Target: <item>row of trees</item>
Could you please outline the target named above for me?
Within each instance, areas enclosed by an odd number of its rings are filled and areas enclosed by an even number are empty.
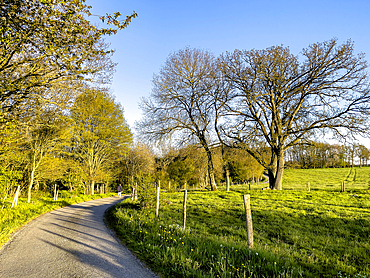
[[[332,168],[337,167],[353,167],[354,165],[363,166],[367,166],[370,158],[370,150],[363,145],[355,143],[344,145],[315,142],[313,144],[304,146],[305,145],[295,146],[289,149],[286,153],[286,166],[293,168],[324,168],[328,167]]]
[[[207,153],[198,145],[191,145],[176,149],[169,146],[162,145],[160,149],[156,153],[147,145],[140,143],[135,143],[130,148],[117,169],[120,169],[119,181],[128,186],[129,188],[138,186],[142,191],[145,186],[150,186],[152,192],[154,188],[153,184],[160,181],[163,189],[174,190],[185,187],[185,183],[190,186],[194,186],[202,188],[209,186],[208,175]],[[229,184],[232,182],[242,183],[249,182],[256,182],[262,179],[263,175],[263,168],[246,152],[242,150],[226,149],[223,155],[221,148],[212,148],[212,153],[214,169],[215,179],[218,184],[223,183]],[[227,173],[226,169],[230,170]]]
[[[86,193],[94,194],[95,182],[102,182],[108,184],[115,179],[115,173],[114,168],[118,161],[127,151],[132,140],[132,136],[123,116],[123,109],[108,92],[101,89],[86,88],[79,93],[70,109],[61,112],[58,107],[47,106],[47,108],[37,106],[29,113],[27,122],[18,121],[18,125],[7,126],[3,129],[2,146],[0,158],[2,198],[5,198],[14,185],[21,185],[28,193],[28,203],[31,199],[31,189],[36,186],[37,190],[40,184],[44,185],[57,183],[71,190],[77,190],[82,189]]]
[[[232,53],[226,53],[217,58],[210,52],[197,49],[186,48],[170,55],[158,74],[153,78],[153,89],[150,97],[142,100],[141,107],[144,113],[144,119],[138,123],[137,130],[148,141],[162,142],[171,139],[177,141],[181,144],[190,142],[203,148],[207,156],[209,182],[213,190],[217,190],[212,149],[219,145],[222,151],[226,148],[245,150],[268,172],[270,189],[282,189],[282,179],[287,151],[291,148],[311,144],[316,137],[329,132],[337,139],[348,140],[357,135],[368,136],[368,115],[370,111],[370,95],[367,65],[363,54],[355,55],[351,40],[339,46],[336,39],[325,42],[313,44],[303,50],[300,57],[291,54],[289,48],[278,46],[260,50],[236,50]]]
[[[0,144],[0,196],[3,203],[15,186],[21,186],[28,194],[28,202],[30,202],[32,188],[38,188],[40,184],[57,181],[70,187],[80,185],[92,193],[96,181],[108,181],[112,178],[111,169],[116,158],[126,151],[132,136],[123,116],[123,109],[109,93],[106,87],[109,83],[114,69],[114,64],[111,60],[112,51],[104,41],[104,36],[115,34],[117,30],[125,28],[137,14],[134,12],[123,20],[119,20],[120,12],[99,17],[112,27],[100,28],[91,24],[87,18],[92,15],[90,9],[83,0],[68,0],[64,1],[52,0],[4,0],[0,7]]]

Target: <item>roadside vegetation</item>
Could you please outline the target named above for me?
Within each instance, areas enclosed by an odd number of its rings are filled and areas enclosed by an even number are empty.
[[[228,193],[222,188],[217,192],[192,190],[188,191],[186,230],[182,229],[182,221],[183,192],[161,193],[161,197],[159,218],[155,218],[155,208],[141,208],[140,203],[126,200],[109,211],[109,221],[125,244],[154,270],[166,277],[370,277],[370,244],[368,240],[370,233],[370,190],[366,183],[370,182],[370,167],[363,168],[288,170],[284,180],[284,191],[261,190],[262,184],[253,184],[250,191],[246,185],[234,185]],[[248,250],[242,194],[250,194],[254,234],[254,249]],[[355,170],[357,182],[347,183],[346,192],[340,192],[340,181],[352,175]],[[313,186],[310,192],[306,191],[305,184],[309,180]],[[331,184],[325,179],[333,176]]]
[[[61,190],[59,199],[55,201],[51,195],[37,194],[36,195],[31,203],[27,203],[27,198],[18,198],[18,205],[16,209],[11,208],[11,200],[6,200],[4,208],[0,212],[0,247],[6,243],[10,238],[11,234],[32,220],[45,213],[66,206],[95,199],[115,196],[115,193],[88,195],[74,195],[70,192]]]

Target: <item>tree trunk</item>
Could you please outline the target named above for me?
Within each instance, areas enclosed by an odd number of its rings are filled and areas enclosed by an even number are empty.
[[[19,197],[20,187],[18,184],[17,189],[15,193],[15,197],[14,195],[12,206],[11,206],[12,208],[17,206],[18,199]]]
[[[213,165],[212,165],[211,169],[209,166],[209,173],[210,183],[212,191],[216,191],[218,190],[215,180]]]
[[[280,153],[272,155],[270,167],[268,170],[269,181],[269,185],[270,189],[278,190],[282,190],[282,180],[284,168],[284,154],[285,153],[281,152]]]
[[[28,188],[28,197],[27,202],[30,203],[31,199],[31,191],[33,184],[34,180],[34,176],[35,168],[33,168],[31,172],[29,185]]]
[[[91,192],[91,195],[94,195],[94,193],[95,181],[91,181],[91,190],[90,188]]]
[[[217,184],[216,186],[214,171],[212,154],[204,137],[205,136],[202,136],[198,139],[200,139],[200,142],[206,152],[207,156],[208,172],[209,180],[211,187],[212,191],[217,191]]]
[[[276,154],[272,152],[270,164],[268,169],[269,186],[270,189],[274,189],[275,181],[276,172],[277,168],[277,161]]]
[[[231,190],[230,189],[230,173],[228,168],[226,168],[226,181],[227,185],[226,183],[227,191]]]
[[[279,155],[277,167],[276,177],[275,180],[274,189],[278,190],[282,190],[282,180],[284,169],[284,157],[283,155]]]

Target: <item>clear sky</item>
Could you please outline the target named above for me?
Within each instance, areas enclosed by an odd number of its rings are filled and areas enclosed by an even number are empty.
[[[136,11],[138,15],[127,28],[106,39],[116,51],[112,60],[118,64],[112,85],[113,93],[125,109],[125,117],[131,128],[142,116],[138,104],[141,98],[149,96],[152,86],[151,81],[154,73],[158,73],[169,54],[188,46],[208,50],[216,55],[237,49],[262,49],[275,45],[281,45],[288,46],[293,54],[297,55],[310,44],[336,38],[342,43],[349,39],[354,41],[356,52],[364,52],[370,62],[370,0],[249,0],[241,1],[225,0],[221,1],[189,0],[86,0],[87,4],[91,5],[93,14],[102,15],[106,13],[121,12],[124,16]]]

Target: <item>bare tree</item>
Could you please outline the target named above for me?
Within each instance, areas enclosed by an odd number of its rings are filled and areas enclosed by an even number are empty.
[[[236,49],[234,53],[227,53],[220,58],[220,66],[228,83],[233,87],[233,91],[223,96],[220,102],[226,103],[224,112],[229,121],[221,125],[222,136],[228,139],[232,146],[244,148],[268,171],[271,189],[282,189],[282,179],[284,167],[284,154],[287,149],[310,139],[320,131],[331,131],[335,137],[345,138],[346,136],[360,134],[365,135],[368,129],[368,117],[370,105],[369,84],[366,71],[367,65],[363,54],[355,55],[351,40],[339,46],[336,39],[324,42],[313,44],[302,51],[302,57],[298,57],[291,54],[288,48],[280,46],[272,47],[262,50],[241,51]],[[266,162],[259,151],[258,144],[265,144],[271,149],[271,156]]]
[[[368,148],[367,148],[363,145],[360,144],[358,147],[358,151],[357,154],[360,160],[360,166],[367,166],[367,162],[370,156],[370,152]]]
[[[211,148],[213,143],[211,133],[214,123],[214,103],[213,96],[217,90],[217,83],[215,77],[214,56],[209,52],[197,49],[186,48],[175,53],[169,56],[165,64],[161,69],[159,74],[154,77],[152,94],[149,99],[143,99],[141,107],[144,112],[144,118],[138,125],[139,132],[145,136],[148,140],[160,141],[172,136],[179,140],[183,143],[187,141],[191,143],[195,142],[200,144],[207,154],[209,180],[212,190],[217,190],[214,173],[213,161]]]

